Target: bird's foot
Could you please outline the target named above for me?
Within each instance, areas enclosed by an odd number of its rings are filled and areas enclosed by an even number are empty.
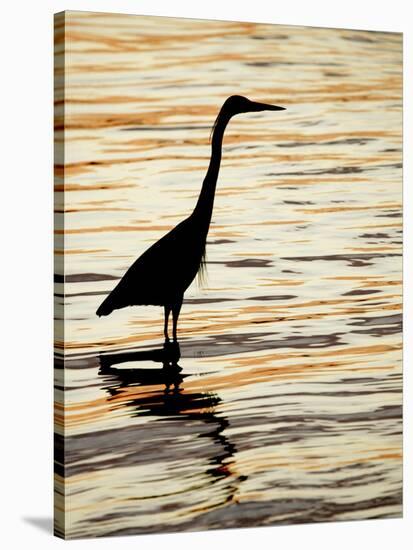
[[[170,360],[176,362],[180,359],[181,356],[180,351],[180,346],[177,340],[172,342],[168,342],[170,343],[164,345],[164,350]]]

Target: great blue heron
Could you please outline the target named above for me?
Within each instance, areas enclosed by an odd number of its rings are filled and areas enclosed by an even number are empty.
[[[98,308],[96,314],[100,316],[109,315],[113,310],[135,305],[153,305],[164,306],[164,339],[169,342],[168,329],[168,321],[171,310],[173,318],[173,340],[177,342],[177,323],[185,292],[197,274],[204,266],[206,241],[211,219],[216,186],[221,160],[223,135],[229,120],[236,114],[269,110],[274,111],[285,110],[281,107],[252,101],[242,96],[233,95],[225,101],[216,119],[213,128],[210,163],[195,207],[191,215],[181,222],[142,254],[129,268],[117,285]]]

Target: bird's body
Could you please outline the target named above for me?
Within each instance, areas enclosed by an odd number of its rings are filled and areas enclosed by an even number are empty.
[[[109,315],[113,310],[134,305],[154,305],[163,306],[176,304],[181,300],[185,291],[193,281],[199,270],[205,250],[207,231],[202,231],[198,220],[191,215],[180,223],[168,233],[150,247],[131,265],[117,285],[97,310],[97,315]]]
[[[221,160],[223,135],[230,118],[236,113],[267,110],[280,110],[284,108],[249,101],[241,96],[230,96],[221,109],[214,125],[212,141],[212,152],[210,162],[195,209],[189,216],[149,248],[131,265],[117,285],[97,309],[97,316],[109,315],[113,310],[135,305],[152,305],[165,306],[165,322],[164,331],[165,339],[169,341],[168,332],[168,320],[171,310],[173,314],[173,338],[177,341],[177,323],[184,294],[203,265],[207,236],[211,219],[217,179]]]

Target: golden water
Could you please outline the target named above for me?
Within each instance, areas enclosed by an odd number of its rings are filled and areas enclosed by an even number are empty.
[[[71,538],[148,532],[400,516],[401,512],[401,141],[402,87],[401,38],[400,34],[72,12],[56,17],[56,417],[56,532]],[[208,164],[210,128],[222,103],[232,93],[287,107],[287,111],[238,115],[227,129],[207,252],[209,280],[203,289],[194,284],[187,291],[179,325],[182,371],[172,379],[153,361],[124,363],[101,368],[108,353],[160,348],[162,344],[162,309],[154,307],[126,308],[99,319],[94,311],[137,256],[192,211]]]

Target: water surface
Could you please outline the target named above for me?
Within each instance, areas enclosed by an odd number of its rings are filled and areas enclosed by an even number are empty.
[[[401,516],[401,258],[402,246],[401,191],[402,42],[401,34],[72,12],[56,19],[56,327],[56,501],[57,513],[56,532],[71,538],[244,526]],[[94,311],[137,256],[193,210],[208,163],[210,128],[223,101],[234,93],[288,108],[286,112],[246,114],[233,118],[225,134],[223,157],[207,251],[208,279],[204,288],[194,282],[186,294],[179,325],[182,368],[162,366],[162,309],[154,307],[126,308],[98,320]]]

